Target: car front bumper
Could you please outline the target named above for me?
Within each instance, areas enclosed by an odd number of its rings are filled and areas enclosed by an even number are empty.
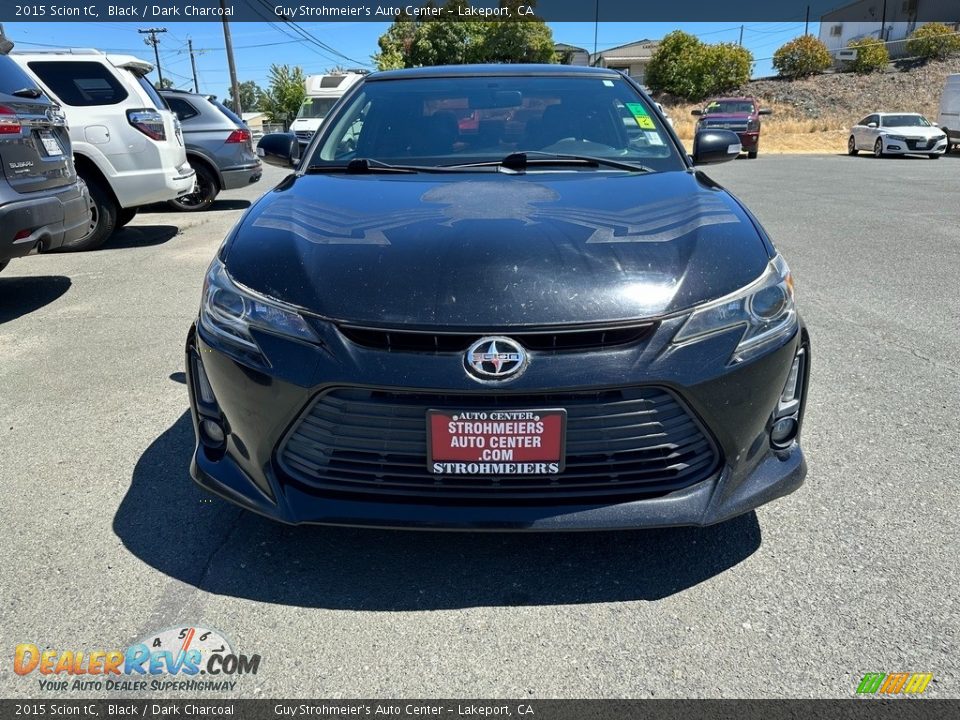
[[[914,143],[887,138],[883,138],[884,151],[886,154],[897,155],[918,154],[923,155],[938,154],[942,154],[946,153],[947,147],[947,142],[946,138],[932,145],[918,146]]]
[[[745,152],[755,151],[758,148],[760,132],[758,131],[749,131],[745,132],[741,132],[737,133],[741,143],[742,149]]]
[[[268,358],[285,358],[268,370],[257,369],[225,352],[201,330],[192,328],[187,341],[187,376],[197,443],[191,463],[191,474],[202,487],[252,511],[283,522],[390,528],[533,531],[618,529],[713,524],[740,515],[799,488],[806,474],[806,464],[798,438],[783,450],[771,447],[769,436],[773,414],[797,350],[809,351],[809,340],[803,326],[788,342],[759,358],[733,368],[726,366],[739,335],[724,331],[687,347],[674,348],[668,345],[682,320],[666,321],[651,338],[635,346],[612,352],[594,352],[586,364],[583,352],[530,360],[532,369],[511,383],[510,391],[550,394],[627,385],[664,388],[683,400],[716,445],[718,464],[710,475],[676,491],[650,497],[552,499],[547,491],[535,501],[447,501],[441,497],[393,498],[359,492],[328,492],[305,486],[288,474],[279,458],[281,445],[312,400],[330,388],[399,386],[425,391],[489,393],[464,373],[461,354],[388,353],[354,346],[331,327],[316,347],[265,335],[256,337]],[[228,437],[222,447],[212,449],[201,438],[196,364],[201,363]],[[805,394],[810,362],[805,362],[802,385]]]
[[[89,231],[91,204],[89,192],[85,183],[79,181],[55,194],[44,193],[43,197],[20,200],[0,206],[0,261],[27,255],[33,250],[49,251],[84,237]],[[16,237],[24,233],[23,237]]]

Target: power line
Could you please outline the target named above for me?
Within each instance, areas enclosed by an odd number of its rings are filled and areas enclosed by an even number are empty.
[[[167,33],[167,28],[149,28],[147,29],[138,29],[138,33],[149,35],[149,39],[144,38],[146,44],[153,46],[155,53],[159,82],[159,86],[163,88],[163,78],[159,52],[159,41],[156,34]]]

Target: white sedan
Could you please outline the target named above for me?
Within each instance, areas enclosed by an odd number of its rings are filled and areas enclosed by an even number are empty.
[[[947,136],[942,130],[927,120],[923,115],[915,113],[874,113],[861,119],[851,130],[847,146],[848,154],[857,155],[860,150],[871,151],[875,157],[883,157],[887,155],[924,154],[935,160],[945,153],[947,146]]]

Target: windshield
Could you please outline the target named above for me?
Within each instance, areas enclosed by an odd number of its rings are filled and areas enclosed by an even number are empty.
[[[366,82],[327,124],[308,164],[313,166],[340,165],[357,158],[400,164],[439,166],[500,160],[511,153],[537,151],[548,153],[584,155],[640,163],[654,170],[673,170],[685,167],[675,146],[648,103],[623,78],[607,77],[482,76],[478,77],[420,78]]]
[[[297,116],[298,119],[311,118],[317,118],[324,119],[339,98],[312,98],[308,97],[304,101],[299,110]]]
[[[714,114],[753,114],[755,110],[754,104],[749,101],[729,100],[711,101],[702,113],[707,115]]]
[[[922,116],[910,114],[903,114],[901,115],[889,115],[881,116],[880,123],[881,127],[928,127],[932,125]]]

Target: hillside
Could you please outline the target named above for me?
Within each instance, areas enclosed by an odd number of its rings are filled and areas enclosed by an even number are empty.
[[[890,66],[886,72],[864,75],[849,73],[832,73],[801,80],[765,79],[751,81],[737,92],[758,97],[762,105],[773,109],[775,114],[765,120],[760,152],[837,152],[844,148],[848,130],[852,123],[871,111],[909,111],[924,113],[932,122],[936,122],[941,92],[947,75],[960,72],[960,56],[948,60],[931,62],[925,65],[905,62]],[[694,121],[689,112],[700,104],[676,103],[661,100],[673,119],[678,132],[684,140],[692,140]]]

